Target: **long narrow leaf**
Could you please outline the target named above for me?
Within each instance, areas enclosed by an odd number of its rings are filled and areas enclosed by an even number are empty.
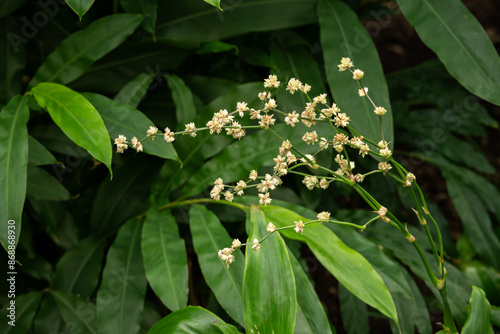
[[[490,304],[483,290],[475,286],[473,286],[470,300],[469,309],[467,320],[462,330],[462,334],[474,334],[476,333],[493,334],[493,330],[490,323],[490,317],[491,309]]]
[[[188,306],[170,314],[155,324],[146,334],[220,334],[221,330],[215,325],[216,322],[221,323],[225,323],[219,317],[204,308],[197,306]]]
[[[26,194],[28,198],[39,200],[52,200],[56,201],[63,200],[68,200],[72,197],[67,189],[52,175],[41,168],[33,166],[29,166],[27,170],[27,187]]]
[[[42,65],[38,70],[30,83],[30,87],[34,87],[41,82],[53,82],[66,84],[76,79],[86,72],[92,65],[95,61],[99,59],[122,43],[128,36],[134,32],[136,28],[142,20],[142,16],[135,14],[116,14],[99,19],[93,22],[86,28],[71,35],[67,38],[50,54]]]
[[[14,241],[13,245],[16,245],[21,232],[21,217],[25,199],[27,179],[28,149],[28,135],[26,125],[29,118],[29,111],[27,105],[27,99],[18,95],[11,100],[0,112],[0,148],[0,228],[0,242],[6,251],[9,243],[8,239],[9,221],[14,221],[15,226]]]
[[[256,251],[250,247],[246,247],[246,262],[243,286],[243,300],[245,327],[247,331],[256,330],[262,333],[269,333],[292,334],[295,326],[297,306],[295,281],[286,245],[279,233],[274,233],[261,245],[262,249]],[[266,233],[266,216],[258,207],[252,206],[250,211],[251,231],[248,241],[252,243],[254,239],[260,240]]]
[[[204,278],[208,285],[214,293],[219,303],[234,320],[243,325],[243,300],[242,293],[244,269],[245,265],[243,254],[240,249],[234,252],[235,262],[228,268],[225,263],[218,258],[217,252],[222,249],[230,246],[232,241],[227,231],[222,225],[216,215],[201,205],[193,205],[190,210],[190,227],[193,243]]]
[[[141,73],[135,78],[126,84],[114,98],[113,100],[118,103],[126,104],[134,108],[136,108],[144,97],[147,91],[149,86],[155,77],[150,73]]]
[[[407,0],[398,0],[399,7],[407,19],[413,26],[424,43],[435,52],[450,74],[454,77],[467,89],[474,94],[496,105],[500,105],[500,59],[488,36],[481,25],[461,1],[453,0],[432,1],[428,0],[419,1]]]
[[[70,293],[61,291],[51,290],[51,293],[56,303],[67,328],[72,328],[73,330],[91,334],[97,334],[96,313],[96,309],[95,305]]]
[[[69,7],[78,15],[80,20],[81,20],[83,16],[90,8],[93,4],[95,0],[65,0]]]
[[[170,310],[176,311],[187,305],[188,295],[188,269],[186,248],[184,241],[179,235],[177,224],[173,216],[168,212],[151,209],[148,213],[142,232],[142,238],[141,245],[147,279],[155,293]]]
[[[320,28],[320,37],[324,56],[326,76],[333,96],[342,111],[346,113],[351,119],[350,125],[362,135],[367,138],[378,142],[381,138],[379,118],[374,112],[374,108],[367,98],[358,96],[359,85],[357,81],[353,79],[351,73],[339,72],[338,66],[342,57],[350,57],[356,68],[362,69],[365,73],[363,80],[364,86],[369,88],[369,94],[376,105],[384,107],[388,112],[382,117],[384,136],[385,140],[389,142],[393,141],[393,124],[388,90],[386,81],[377,51],[373,42],[356,15],[342,0],[319,0],[318,9]]]
[[[167,79],[169,86],[172,91],[173,100],[176,106],[176,116],[178,124],[178,128],[181,130],[184,130],[184,125],[194,120],[196,116],[196,109],[194,104],[193,95],[182,79],[177,76],[173,75],[168,75]]]
[[[0,315],[3,320],[0,324],[0,332],[4,334],[15,333],[25,333],[30,329],[42,297],[42,292],[31,292],[29,293],[16,296],[15,299],[8,299],[0,311]],[[14,300],[14,304],[10,303]]]
[[[137,219],[133,218],[123,225],[118,234],[108,253],[103,273],[101,285],[97,294],[97,321],[100,332],[109,334],[116,333],[122,334],[127,333],[135,333],[139,332],[147,285],[143,262],[140,247],[141,230],[142,226],[141,222]]]

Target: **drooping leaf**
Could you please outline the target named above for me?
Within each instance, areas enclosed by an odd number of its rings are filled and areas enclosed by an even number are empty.
[[[168,315],[154,325],[146,334],[220,334],[221,330],[214,323],[224,323],[222,319],[204,308],[197,306],[188,306]]]
[[[409,22],[413,26],[424,43],[435,52],[450,74],[454,77],[467,89],[474,94],[496,105],[500,105],[500,98],[498,94],[500,87],[500,59],[490,39],[479,22],[470,12],[462,2],[450,0],[436,2],[426,0],[419,3],[409,0],[398,0],[399,7]]]
[[[29,148],[28,163],[36,166],[54,164],[58,162],[54,156],[37,140],[33,136],[28,136],[28,144]]]
[[[80,20],[81,20],[84,14],[90,9],[93,4],[95,0],[65,0],[69,7],[78,15]]]
[[[89,302],[70,293],[61,291],[51,290],[50,292],[56,303],[60,313],[64,321],[66,328],[75,330],[79,329],[85,333],[98,334],[96,320],[96,308],[94,304]]]
[[[102,95],[91,93],[82,94],[90,101],[99,112],[105,124],[111,138],[117,138],[120,134],[126,136],[129,142],[133,136],[140,140],[146,137],[146,134],[149,127],[155,125],[143,113],[136,109],[127,105],[118,103]],[[164,141],[161,135],[153,140],[148,139],[143,142],[144,152],[166,159],[178,160],[179,159],[173,145]]]
[[[196,116],[196,109],[194,104],[193,95],[182,79],[177,76],[173,75],[168,75],[167,79],[169,86],[172,91],[172,95],[174,102],[176,106],[176,115],[178,126],[176,127],[180,130],[184,130],[184,125],[195,120]]]
[[[176,221],[170,212],[157,210],[153,208],[149,210],[142,231],[142,240],[141,244],[145,270],[147,279],[153,290],[163,303],[172,311],[176,311],[186,306],[188,299],[188,269],[186,248],[184,240],[180,238]]]
[[[62,85],[53,83],[41,83],[32,89],[32,93],[40,106],[48,111],[52,119],[73,142],[87,150],[90,154],[98,160],[104,162],[112,175],[111,164],[112,155],[110,138],[103,121],[99,114],[92,104],[80,94]]]
[[[491,311],[490,304],[483,290],[473,285],[469,306],[469,310],[467,320],[462,330],[462,334],[472,334],[476,333],[493,334],[494,332],[491,326],[490,321],[490,315]]]
[[[132,218],[121,227],[115,240],[108,252],[105,266],[103,272],[101,284],[97,294],[97,320],[99,331],[103,333],[135,333],[139,332],[147,285],[140,245],[142,224],[140,220]]]
[[[27,173],[27,185],[26,196],[31,199],[42,200],[62,201],[71,199],[71,195],[67,189],[52,175],[40,167],[32,166],[28,166]]]
[[[136,108],[144,97],[154,77],[151,73],[141,73],[135,78],[126,84],[114,98],[113,100],[118,103],[130,105],[132,108]]]
[[[0,103],[6,104],[12,98],[16,95],[21,93],[23,72],[25,67],[26,58],[25,47],[28,41],[22,34],[21,29],[22,21],[15,17],[10,16],[0,21],[0,33],[2,37],[0,40],[0,64]],[[6,9],[1,7],[10,4],[21,4],[25,1],[4,1],[0,3],[0,17],[2,17],[2,11]]]
[[[175,11],[171,10],[170,5],[160,2],[158,12],[157,38],[196,43],[223,39],[247,33],[253,31],[268,31],[300,26],[312,23],[317,21],[316,8],[316,0],[304,0],[300,1],[288,0],[277,0],[267,1],[247,0],[243,2],[239,2],[232,5],[228,2],[223,13],[201,2],[179,2]]]
[[[51,289],[73,293],[87,299],[94,291],[98,284],[104,253],[105,243],[94,236],[83,240],[77,245],[65,253],[58,262],[51,283]]]
[[[295,281],[287,249],[283,239],[279,233],[274,233],[265,240],[259,252],[247,246],[245,257],[246,261],[243,285],[243,301],[245,328],[248,332],[255,329],[263,333],[277,333],[290,334],[294,332],[297,308],[296,290]],[[250,211],[251,229],[248,242],[252,243],[255,239],[260,240],[267,234],[266,229],[267,224],[265,214],[256,206],[252,206]]]
[[[26,125],[29,118],[29,111],[27,105],[27,99],[18,95],[11,100],[0,112],[0,148],[0,227],[0,242],[6,250],[9,243],[8,238],[9,221],[14,221],[15,226],[14,241],[13,246],[17,245],[21,231],[21,218],[25,199],[27,176],[28,154],[28,135]]]
[[[393,142],[393,126],[392,115],[387,85],[378,54],[373,42],[356,15],[345,3],[339,0],[319,0],[318,7],[318,12],[320,27],[320,35],[324,58],[326,75],[332,95],[339,108],[351,118],[350,125],[363,136],[376,142],[381,140],[379,115],[374,114],[374,108],[367,98],[361,98],[358,94],[359,84],[349,72],[340,72],[337,66],[343,57],[349,57],[353,62],[355,67],[364,71],[365,75],[362,80],[364,86],[369,88],[369,94],[376,105],[384,107],[388,112],[382,118],[384,138],[387,142]]]
[[[42,292],[32,292],[15,296],[15,298],[8,298],[0,311],[3,321],[0,324],[0,331],[5,334],[12,333],[25,333],[30,329],[42,297]],[[7,280],[11,277],[7,276]],[[14,302],[14,304],[10,303]],[[15,282],[15,275],[14,280]]]
[[[367,304],[377,309],[383,314],[397,322],[397,315],[394,303],[384,282],[366,259],[357,252],[346,245],[330,230],[326,227],[320,224],[312,224],[307,226],[302,235],[296,233],[292,230],[283,230],[282,232],[286,237],[306,242],[318,259],[332,275],[350,291]],[[305,222],[309,220],[292,211],[279,207],[273,205],[261,208],[268,219],[278,227],[290,226],[295,221],[301,220]],[[358,266],[351,266],[354,262]]]
[[[120,4],[126,12],[144,15],[144,19],[141,24],[143,28],[154,36],[155,36],[155,32],[157,17],[157,0],[120,0]]]
[[[235,262],[231,264],[229,268],[226,265],[217,255],[218,251],[231,245],[232,239],[215,214],[204,207],[200,205],[193,205],[190,210],[190,230],[192,235],[193,243],[204,278],[208,285],[215,295],[219,303],[234,320],[243,325],[243,300],[242,293],[243,279],[245,264],[243,255],[241,250],[236,250],[233,254],[235,257]]]
[[[348,334],[357,334],[368,333],[369,331],[368,314],[366,304],[361,301],[341,284],[339,284],[338,291],[339,295],[339,299],[342,321],[344,328]]]
[[[134,32],[136,28],[142,20],[142,16],[135,14],[115,14],[97,20],[93,22],[86,28],[71,35],[67,38],[47,57],[45,61],[36,73],[30,83],[31,88],[42,82],[52,82],[66,84],[76,79],[85,73],[92,65],[97,60],[101,58],[119,45],[130,35]]]

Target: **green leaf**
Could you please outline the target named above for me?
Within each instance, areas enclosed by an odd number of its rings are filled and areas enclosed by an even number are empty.
[[[369,333],[369,329],[368,316],[366,304],[361,301],[353,294],[341,284],[339,284],[338,288],[340,308],[344,328],[348,334],[356,334]]]
[[[379,275],[365,258],[357,252],[346,245],[330,230],[326,227],[320,224],[312,224],[307,226],[302,235],[297,234],[292,230],[284,230],[280,232],[288,238],[305,241],[318,259],[332,275],[350,291],[367,304],[375,308],[385,315],[397,322],[397,316],[394,304],[386,285]],[[301,220],[305,222],[309,220],[289,210],[279,207],[273,205],[262,208],[267,218],[278,227],[290,226],[295,221]],[[354,263],[358,264],[355,266],[351,265]]]
[[[462,330],[462,334],[489,333],[493,334],[493,330],[490,323],[490,318],[491,308],[489,303],[483,290],[473,285],[470,301],[470,306],[468,314],[467,320]]]
[[[26,125],[29,118],[29,111],[27,105],[27,99],[18,95],[11,100],[0,112],[0,148],[0,227],[0,242],[6,250],[9,243],[8,238],[9,221],[14,220],[15,222],[14,247],[17,243],[21,232],[21,218],[25,199],[27,179],[28,151],[28,135]]]
[[[223,10],[220,5],[220,0],[203,0],[207,3],[217,8],[222,11],[223,11]]]
[[[54,82],[64,84],[71,82],[79,77],[89,69],[95,61],[101,58],[122,43],[127,37],[133,33],[142,20],[142,16],[134,14],[115,14],[94,21],[86,28],[71,35],[64,40],[46,59],[42,65],[37,71],[30,83],[29,87],[33,87],[42,82]]]
[[[118,103],[130,105],[133,108],[137,108],[137,107],[141,101],[145,96],[149,87],[153,81],[154,77],[151,73],[141,73],[135,78],[126,84],[114,98],[113,100]]]
[[[133,136],[140,140],[146,137],[147,131],[150,126],[154,126],[154,123],[148,117],[138,110],[125,104],[118,103],[102,95],[91,93],[84,93],[83,96],[89,100],[99,112],[105,124],[111,138],[116,138],[121,134],[126,136],[129,142]],[[162,136],[160,135],[153,140],[148,139],[142,142],[144,148],[144,152],[166,159],[176,160],[180,161],[172,144],[164,141]]]
[[[317,333],[328,334],[332,333],[325,310],[319,299],[309,278],[291,251],[288,252],[295,280],[297,299],[297,315],[294,333],[299,334],[315,334]]]
[[[52,175],[47,172],[43,169],[35,166],[28,166],[27,173],[27,187],[26,194],[28,198],[32,199],[41,200],[62,201],[71,199],[71,195],[67,189]]]
[[[319,0],[318,11],[321,43],[323,50],[326,74],[332,95],[339,108],[351,118],[350,125],[363,136],[376,142],[381,140],[379,117],[374,114],[374,108],[367,98],[363,98],[358,95],[359,83],[352,79],[352,75],[348,72],[340,72],[337,66],[342,57],[349,57],[354,63],[355,68],[359,68],[366,73],[362,81],[364,86],[369,88],[369,95],[377,106],[382,106],[387,109],[387,114],[382,117],[384,136],[385,140],[392,143],[394,139],[392,115],[387,85],[378,54],[373,42],[356,15],[345,3],[339,0]]]
[[[205,43],[200,47],[196,53],[197,54],[204,54],[217,53],[226,52],[231,50],[235,50],[235,53],[238,54],[239,50],[237,46],[233,44],[226,43],[221,41],[213,41],[211,42]]]
[[[141,322],[147,285],[143,262],[140,249],[142,222],[134,217],[121,227],[115,240],[108,252],[105,266],[103,272],[101,284],[97,294],[97,299],[96,306],[98,311],[97,316],[97,321],[100,333],[136,333],[139,331]]]
[[[63,320],[56,303],[54,299],[51,294],[47,294],[41,303],[35,319],[33,325],[34,333],[60,333],[64,331],[63,324]]]
[[[62,85],[53,83],[41,83],[32,89],[32,93],[40,106],[48,111],[52,119],[73,142],[87,150],[92,156],[106,165],[112,176],[111,163],[112,155],[110,139],[103,121],[99,114],[92,104],[80,94]]]
[[[67,328],[75,330],[79,329],[85,333],[97,334],[97,327],[95,319],[96,317],[96,309],[95,305],[70,293],[61,291],[51,290],[50,292],[56,303]]]
[[[445,173],[446,183],[448,191],[456,209],[463,223],[464,230],[474,247],[481,257],[496,269],[500,271],[500,259],[497,257],[500,252],[500,242],[494,233],[491,220],[484,206],[481,202],[476,193],[470,191],[470,188],[464,184],[458,179],[452,175]]]
[[[90,237],[85,239],[64,254],[58,262],[51,283],[51,289],[73,293],[85,299],[91,296],[98,284],[104,253],[105,243],[101,240],[95,237]]]
[[[2,37],[0,40],[0,64],[0,103],[7,103],[13,97],[22,92],[22,81],[26,60],[26,56],[25,47],[28,40],[23,37],[21,33],[21,27],[23,22],[16,17],[10,16],[0,21],[0,34]],[[1,7],[7,4],[21,4],[25,1],[2,1],[0,4],[0,17],[2,17],[2,11],[6,9]]]
[[[157,210],[152,207],[148,212],[142,231],[142,240],[141,244],[147,280],[155,293],[170,310],[176,311],[186,306],[188,299],[188,269],[186,248],[184,240],[180,238],[176,221],[170,212]]]
[[[120,0],[120,3],[124,10],[129,13],[134,13],[143,15],[144,19],[141,24],[143,28],[154,36],[155,36],[155,32],[157,17],[157,0]]]
[[[65,0],[68,5],[79,17],[80,21],[81,21],[84,14],[90,9],[93,4],[95,0]]]
[[[228,2],[224,12],[217,11],[201,2],[185,1],[176,4],[176,11],[172,11],[168,4],[160,2],[157,32],[158,38],[195,43],[214,41],[255,31],[265,31],[282,29],[300,26],[317,22],[316,5],[317,0],[273,0],[269,1],[247,0],[235,3],[231,7]]]
[[[8,298],[0,311],[1,320],[0,325],[0,330],[2,334],[15,333],[26,333],[30,329],[42,297],[42,292],[30,292],[30,293],[19,295],[12,299]],[[8,310],[8,308],[14,309],[14,311]],[[8,282],[3,286],[7,287]]]
[[[231,245],[232,240],[227,231],[222,225],[216,215],[201,205],[193,205],[189,211],[190,221],[190,229],[193,241],[193,245],[205,280],[208,285],[215,295],[219,303],[230,316],[240,324],[244,324],[243,317],[243,299],[242,294],[243,280],[245,265],[243,254],[240,250],[236,250],[233,254],[236,260],[228,268],[225,263],[217,256],[217,252],[222,249]]]
[[[41,143],[32,136],[28,136],[28,144],[29,148],[28,163],[36,166],[54,164],[58,162],[51,152],[46,149]]]
[[[1,18],[8,15],[13,12],[24,4],[27,0],[5,0],[1,2],[0,3],[0,18]]]
[[[250,247],[246,247],[246,261],[243,285],[243,300],[245,327],[248,332],[255,329],[262,333],[277,333],[290,334],[294,332],[297,308],[295,281],[287,249],[283,239],[279,233],[274,233],[265,240],[259,252]],[[254,239],[260,240],[267,234],[266,229],[267,224],[265,214],[256,206],[252,206],[250,211],[251,231],[248,242],[252,243]]]
[[[413,26],[424,43],[435,52],[450,74],[472,93],[496,105],[500,105],[500,97],[498,93],[500,89],[500,59],[490,39],[479,22],[460,1],[446,0],[437,2],[426,0],[417,3],[411,0],[398,0],[399,7],[409,22]]]
[[[172,91],[172,95],[176,108],[176,112],[177,126],[178,130],[184,130],[184,125],[195,120],[197,114],[195,105],[194,104],[193,95],[190,89],[186,85],[182,79],[175,75],[168,75],[167,77],[168,85]]]
[[[170,314],[155,324],[146,334],[220,334],[221,330],[214,323],[225,323],[219,317],[204,308],[197,306],[188,306]]]

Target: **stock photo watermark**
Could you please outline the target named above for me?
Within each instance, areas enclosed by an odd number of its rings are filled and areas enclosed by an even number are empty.
[[[16,239],[16,222],[13,220],[9,220],[7,225],[8,233],[8,248],[7,253],[8,253],[7,280],[8,284],[7,295],[8,300],[7,305],[7,312],[8,324],[11,326],[15,326],[16,318],[16,277],[17,273],[15,264],[16,255],[15,257]]]

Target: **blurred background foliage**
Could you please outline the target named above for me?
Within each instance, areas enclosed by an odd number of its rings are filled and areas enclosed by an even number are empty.
[[[234,0],[221,2],[223,12],[200,0],[178,1],[132,0],[108,1],[4,0],[0,6],[0,106],[6,106],[11,98],[45,81],[60,83],[83,94],[99,112],[112,139],[121,133],[143,137],[149,124],[180,130],[188,122],[204,125],[218,109],[233,110],[239,100],[256,106],[263,78],[275,73],[284,84],[293,76],[312,85],[312,96],[326,92],[353,118],[353,124],[369,132],[370,123],[351,83],[338,76],[336,65],[342,56],[348,56],[365,71],[371,95],[391,112],[384,125],[397,157],[415,174],[443,233],[452,310],[460,327],[466,320],[471,284],[481,288],[492,306],[491,320],[498,333],[500,326],[500,210],[498,142],[499,96],[498,81],[500,28],[492,13],[499,14],[500,6],[492,1],[466,2],[472,13],[459,1],[441,1],[448,9],[435,8],[443,25],[423,24],[419,15],[431,17],[425,5],[415,12],[410,1],[396,1],[332,0]],[[182,199],[209,197],[208,187],[217,176],[229,182],[245,177],[251,169],[270,172],[279,142],[264,133],[251,133],[238,143],[226,136],[179,137],[172,146],[158,140],[145,145],[145,153],[113,154],[113,180],[107,168],[70,140],[52,121],[48,114],[30,100],[29,147],[26,194],[17,256],[19,263],[17,279],[17,327],[6,326],[6,294],[1,294],[1,333],[105,333],[146,332],[165,316],[188,305],[200,305],[238,328],[243,317],[227,307],[230,293],[214,286],[207,260],[202,260],[201,232],[188,227],[194,213],[186,206],[143,217],[147,210]],[[438,298],[413,248],[397,234],[379,222],[362,233],[329,226],[345,243],[366,257],[385,281],[394,299],[404,333],[432,333],[442,319]],[[330,275],[303,243],[285,239],[318,295],[334,333],[386,333],[397,328],[385,316],[363,303]],[[330,211],[337,219],[361,223],[371,217],[367,207],[347,186],[333,185],[327,190],[306,190],[295,176],[285,176],[284,185],[272,193],[275,203],[310,218],[317,211]],[[410,198],[385,177],[368,178],[363,185],[393,212],[406,219],[417,239],[421,235]],[[207,205],[223,224],[222,233],[245,240],[245,214],[229,206]],[[284,112],[301,111],[306,101],[302,96],[289,96],[282,87],[276,92],[278,104]],[[114,279],[123,282],[135,277],[129,292],[106,296]],[[177,258],[165,264],[154,257],[162,245]],[[280,128],[288,138],[300,139],[305,127]],[[334,152],[322,152],[318,160],[326,166],[333,165]],[[373,169],[377,162],[358,160],[359,168]],[[179,317],[187,317],[201,311],[187,307]],[[450,26],[458,42],[440,30]],[[297,327],[295,333],[313,332]],[[465,14],[463,27],[456,22]],[[243,255],[235,264],[244,266]],[[174,277],[164,278],[169,269]],[[474,40],[474,45],[459,45]]]

